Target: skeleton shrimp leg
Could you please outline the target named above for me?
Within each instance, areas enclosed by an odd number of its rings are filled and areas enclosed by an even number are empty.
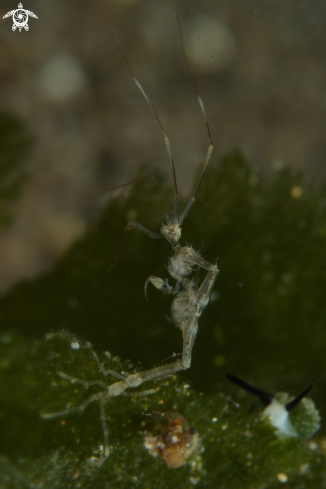
[[[108,374],[124,378],[125,380],[109,385],[102,381],[85,381],[66,374],[62,372],[57,372],[59,376],[73,383],[78,383],[87,389],[95,385],[102,387],[104,390],[89,397],[88,399],[78,406],[66,409],[59,412],[49,413],[42,413],[41,416],[45,419],[49,419],[82,412],[93,402],[97,401],[99,402],[101,422],[104,436],[104,455],[105,459],[110,454],[109,445],[109,434],[106,422],[106,415],[104,407],[105,405],[112,397],[120,395],[135,396],[141,397],[155,392],[157,390],[153,389],[140,392],[126,393],[124,392],[128,387],[140,384],[145,381],[138,377],[141,374],[132,374],[129,379],[110,370],[105,370],[100,362],[96,353],[92,351],[100,370],[104,375],[108,375]]]
[[[102,391],[91,396],[85,401],[83,403],[76,407],[69,408],[59,412],[49,413],[42,413],[41,416],[45,419],[49,419],[59,417],[84,411],[92,402],[99,401],[101,422],[104,435],[104,456],[106,457],[110,455],[109,446],[108,429],[106,423],[106,416],[104,408],[105,403],[110,399],[110,395],[106,391]],[[106,389],[109,387],[104,382],[98,381],[85,381],[70,376],[61,372],[57,372],[61,377],[73,383],[78,383],[82,385],[87,389],[93,385],[98,385]]]
[[[71,382],[80,384],[86,389],[95,385],[102,387],[104,390],[92,395],[88,399],[78,406],[66,409],[58,412],[48,413],[42,413],[41,416],[45,419],[50,419],[76,413],[82,413],[92,402],[99,401],[101,422],[104,435],[104,458],[108,457],[110,453],[109,446],[109,434],[106,422],[105,404],[113,397],[121,395],[142,397],[156,392],[156,389],[151,389],[139,392],[125,392],[125,390],[131,387],[138,387],[144,382],[161,378],[174,373],[179,370],[183,370],[182,362],[176,362],[173,364],[163,366],[139,373],[129,375],[122,380],[110,385],[100,381],[86,381],[73,377],[62,372],[58,372],[59,376]],[[121,376],[115,372],[102,370],[103,365],[100,369],[104,375],[109,374],[115,374]],[[98,358],[95,352],[92,352],[95,358]],[[98,361],[99,366],[101,365]]]
[[[159,239],[163,238],[163,236],[157,233],[155,233],[151,231],[146,228],[141,224],[136,221],[132,220],[130,220],[126,228],[126,232],[130,231],[130,230],[135,228],[145,233],[150,237],[154,239]]]

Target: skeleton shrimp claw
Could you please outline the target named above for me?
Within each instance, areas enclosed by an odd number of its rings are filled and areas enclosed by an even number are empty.
[[[179,291],[179,287],[174,288],[168,284],[168,279],[164,280],[158,277],[151,276],[146,280],[144,288],[145,296],[148,301],[147,292],[147,288],[149,283],[153,283],[154,287],[161,291],[165,293],[173,294],[177,294]]]
[[[157,233],[155,233],[151,231],[146,228],[141,224],[136,221],[133,220],[129,221],[127,226],[126,228],[126,232],[130,231],[130,230],[135,228],[140,230],[143,232],[144,232],[150,237],[154,239],[162,239],[160,238],[164,237]]]

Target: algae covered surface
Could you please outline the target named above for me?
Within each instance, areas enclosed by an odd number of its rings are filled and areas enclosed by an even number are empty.
[[[172,298],[152,288],[148,290],[149,303],[143,296],[144,281],[151,275],[166,278],[165,266],[172,251],[165,240],[152,240],[142,233],[130,232],[115,265],[106,280],[106,272],[120,245],[126,224],[131,216],[157,232],[164,216],[145,220],[168,209],[164,200],[152,182],[139,183],[117,198],[111,196],[107,207],[100,218],[57,264],[52,271],[32,281],[19,284],[0,300],[1,342],[0,487],[82,487],[166,487],[272,488],[282,486],[294,488],[326,488],[325,458],[326,374],[326,304],[324,300],[326,280],[326,189],[306,182],[303,176],[286,168],[275,171],[272,180],[266,182],[236,151],[209,167],[195,203],[183,225],[183,238],[212,263],[216,261],[220,270],[211,299],[201,318],[191,369],[175,377],[145,384],[137,389],[155,389],[154,393],[141,397],[119,397],[110,399],[105,406],[109,431],[110,457],[103,458],[103,435],[98,402],[93,402],[82,412],[44,420],[40,414],[58,412],[80,405],[104,387],[74,383],[60,376],[58,372],[86,381],[102,381],[109,385],[116,380],[102,375],[91,353],[93,348],[107,368],[127,374],[156,366],[182,348],[181,333],[166,318]],[[311,397],[320,413],[322,426],[313,439],[308,439],[317,429],[316,410],[307,413],[302,402],[290,414],[293,424],[300,427],[298,437],[280,437],[268,421],[261,419],[262,407],[253,405],[254,399],[227,381],[226,373],[234,374],[269,392],[285,391],[294,397],[312,383]],[[170,412],[179,413],[196,433],[195,448],[180,468],[168,467],[161,456],[153,457],[144,445],[144,436],[158,429],[156,418]],[[144,167],[138,176],[147,174]]]
[[[305,438],[277,437],[272,427],[254,412],[250,414],[237,403],[221,394],[199,394],[174,378],[162,381],[154,393],[141,397],[122,397],[110,399],[106,406],[111,445],[109,457],[103,458],[103,438],[98,407],[95,403],[80,413],[68,416],[59,416],[50,420],[42,419],[39,413],[58,412],[68,406],[78,406],[93,394],[104,389],[97,386],[86,387],[62,378],[58,373],[62,369],[76,378],[89,381],[102,379],[88,344],[66,332],[60,332],[38,342],[8,335],[2,337],[2,348],[7,354],[7,366],[1,369],[7,373],[1,380],[2,396],[6,399],[4,408],[6,412],[2,433],[8,458],[1,457],[3,483],[9,487],[45,487],[122,487],[193,487],[247,487],[260,487],[263,483],[272,486],[280,473],[295,481],[310,480],[316,475],[312,471],[323,467],[323,455],[310,447]],[[155,429],[155,418],[167,409],[183,414],[197,436],[196,444],[186,463],[177,469],[169,467],[160,459],[149,454],[144,445],[144,438],[148,431]],[[101,359],[107,368],[120,372],[132,372],[130,362],[125,364],[114,358],[102,354]],[[297,411],[297,418],[306,416],[303,407]]]

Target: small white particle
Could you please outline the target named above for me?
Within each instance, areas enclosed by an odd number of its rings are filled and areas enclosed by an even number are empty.
[[[70,345],[72,349],[78,350],[80,348],[80,344],[77,342],[72,342],[74,343],[70,343],[72,344]]]
[[[278,473],[277,476],[277,478],[280,482],[285,483],[288,481],[288,476],[287,478],[286,474],[282,473]]]
[[[312,441],[311,440],[308,445],[311,450],[317,450],[318,448],[318,444],[316,442]]]
[[[102,452],[104,448],[103,445],[99,445],[99,451]]]
[[[213,419],[212,417],[212,422],[215,423],[218,421],[218,418],[214,417]]]

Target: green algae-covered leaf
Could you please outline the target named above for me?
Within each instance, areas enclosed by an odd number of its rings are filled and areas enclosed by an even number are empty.
[[[287,487],[325,488],[324,456],[318,447],[325,447],[324,423],[313,441],[307,441],[319,424],[314,406],[303,400],[290,414],[300,436],[280,438],[258,410],[251,410],[252,399],[227,382],[226,373],[236,375],[268,392],[285,391],[295,397],[312,383],[311,397],[324,420],[326,413],[326,303],[323,299],[326,286],[326,188],[306,183],[303,175],[286,168],[275,173],[265,182],[236,150],[217,164],[210,165],[194,204],[183,224],[183,242],[190,242],[211,263],[218,262],[219,271],[210,302],[199,321],[199,330],[193,353],[191,368],[174,379],[165,379],[157,393],[143,398],[117,397],[106,404],[112,455],[95,469],[101,487],[131,487],[187,487],[196,483],[200,487],[250,488],[277,487],[286,480]],[[171,297],[152,288],[148,290],[149,303],[144,296],[144,283],[149,276],[167,277],[166,265],[172,250],[166,240],[152,240],[137,231],[130,232],[106,282],[106,273],[120,245],[130,215],[141,222],[169,209],[152,181],[132,185],[127,194],[116,199],[112,197],[102,215],[59,261],[52,271],[32,281],[19,284],[0,300],[0,323],[18,333],[2,358],[5,365],[9,360],[12,371],[3,370],[5,381],[0,387],[5,408],[2,412],[3,456],[10,461],[10,474],[27,474],[32,487],[55,487],[55,480],[64,487],[96,487],[88,459],[100,457],[103,440],[99,406],[94,402],[83,412],[62,418],[42,419],[39,414],[58,412],[85,401],[93,392],[58,375],[58,371],[87,381],[99,378],[110,383],[112,379],[102,378],[83,338],[93,343],[97,352],[106,351],[130,360],[138,370],[152,368],[182,349],[181,332],[164,318],[170,314]],[[189,455],[189,462],[177,469],[166,466],[161,456],[153,457],[143,444],[144,432],[160,435],[153,413],[169,413],[174,410],[197,432],[201,448]],[[74,349],[59,336],[54,335],[39,343],[28,339],[64,329],[86,348]],[[157,233],[163,218],[157,217],[143,223]],[[30,366],[34,350],[39,358],[37,380]],[[128,363],[113,367],[130,373],[134,368]],[[102,354],[102,362],[115,361]],[[143,480],[147,466],[152,474]],[[155,383],[140,388],[156,389]],[[75,468],[79,459],[84,469]],[[181,380],[191,385],[187,390]]]
[[[102,374],[94,358],[92,345],[67,332],[49,335],[41,341],[28,340],[12,335],[1,336],[1,401],[0,424],[2,444],[1,449],[7,455],[0,458],[1,482],[3,488],[75,488],[103,488],[154,487],[158,488],[217,487],[231,489],[241,487],[272,487],[279,474],[285,474],[289,480],[299,480],[303,484],[311,474],[310,464],[321,466],[325,460],[319,450],[312,450],[302,438],[284,437],[280,439],[268,422],[220,393],[206,395],[197,393],[174,377],[155,383],[146,384],[146,389],[153,388],[153,393],[142,396],[124,396],[108,399],[105,408],[110,440],[110,456],[104,457],[103,436],[98,402],[92,403],[79,413],[59,414],[65,409],[79,406],[97,392],[105,392],[105,384],[110,385],[118,380]],[[150,432],[157,436],[157,418],[165,416],[167,420],[172,419],[172,413],[185,420],[194,439],[193,451],[177,469],[165,462],[162,443],[154,445],[154,457],[144,443]],[[122,362],[108,353],[96,350],[103,367],[128,375],[135,370],[129,362]],[[177,441],[169,458],[178,456],[179,443]],[[58,416],[52,419],[44,419],[44,413],[55,412]],[[100,381],[101,385],[86,386],[85,382]]]

